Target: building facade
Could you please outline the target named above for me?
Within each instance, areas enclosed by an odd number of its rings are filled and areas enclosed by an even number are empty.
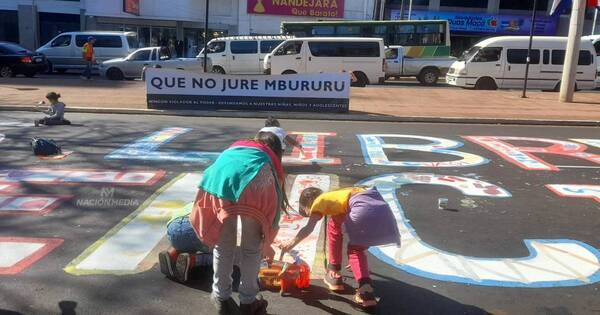
[[[477,42],[488,37],[506,35],[529,35],[533,5],[533,0],[402,0],[386,0],[384,19],[408,19],[410,11],[411,19],[447,19],[450,23],[452,54],[457,55]],[[538,0],[535,30],[535,35],[547,35],[566,36],[568,32],[570,12],[564,10],[553,16],[549,15],[553,0]],[[584,34],[590,34],[592,28],[593,10],[588,10],[584,27]]]
[[[82,0],[1,0],[0,5],[0,40],[19,42],[27,48],[34,49],[44,44],[61,32],[80,30],[101,30],[134,31],[138,34],[142,46],[163,45],[173,40],[183,41],[187,57],[196,54],[203,43],[206,0],[104,0],[100,1]],[[279,34],[281,21],[288,20],[312,20],[322,18],[334,18],[372,20],[375,0],[215,0],[209,1],[209,36],[261,34]]]

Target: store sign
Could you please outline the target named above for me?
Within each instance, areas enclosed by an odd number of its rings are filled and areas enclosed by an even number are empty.
[[[146,76],[147,90],[147,104],[149,109],[193,109],[274,110],[330,112],[347,112],[349,108],[350,84],[350,76],[346,73],[333,73],[278,75],[268,76],[264,75],[246,76],[225,75],[198,73],[176,70],[151,68],[147,70]]]
[[[123,0],[123,12],[131,14],[140,16],[140,0]]]
[[[531,27],[531,17],[522,15],[500,15],[480,13],[445,12],[427,11],[412,11],[411,20],[448,20],[450,25],[450,31],[455,32],[478,33],[492,33],[500,35],[529,35]],[[537,16],[534,30],[536,35],[556,35],[558,21],[558,17],[542,16]],[[400,19],[400,10],[391,10],[391,19],[396,20]]]
[[[309,16],[316,17],[339,18],[344,18],[344,0],[247,0],[247,13],[252,14],[284,15],[289,16]]]

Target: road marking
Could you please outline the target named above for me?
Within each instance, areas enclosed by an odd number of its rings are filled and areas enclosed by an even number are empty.
[[[468,167],[477,166],[489,163],[489,160],[477,155],[455,150],[454,149],[462,147],[464,143],[443,138],[414,135],[392,134],[358,134],[357,136],[360,142],[363,155],[366,163],[373,165],[389,166],[410,167],[428,167],[437,168],[460,167]],[[444,161],[390,161],[384,150],[388,150],[407,151],[405,150],[455,156],[461,158],[460,160]],[[426,141],[430,143],[424,144],[407,144],[387,143],[383,140],[387,138],[392,139],[404,139]]]
[[[316,187],[328,192],[337,183],[333,183],[336,179],[331,175],[305,174],[300,174],[295,177],[289,193],[289,199],[291,207],[297,210],[299,207],[299,198],[302,191],[309,187]],[[292,255],[286,254],[285,259],[294,259],[290,256],[298,256],[308,263],[311,267],[315,267],[319,262],[317,245],[319,240],[319,234],[321,230],[322,220],[319,221],[310,235],[297,245],[291,253]],[[299,230],[306,225],[308,219],[296,214],[290,214],[290,218],[283,215],[280,221],[280,228],[274,243],[273,248],[276,252],[275,257],[278,258],[280,254],[278,246],[281,242],[295,237]]]
[[[588,198],[593,199],[600,204],[600,185],[575,185],[553,184],[547,184],[546,187],[556,194],[563,197],[582,198]]]
[[[131,274],[140,273],[152,267],[148,264],[142,264],[159,243],[166,233],[166,225],[173,212],[194,201],[202,175],[194,173],[184,173],[161,188],[134,212],[128,216],[87,249],[64,268],[67,273],[78,275],[107,274]],[[156,259],[154,256],[149,259]]]
[[[0,275],[13,275],[21,272],[45,256],[50,252],[63,243],[63,239],[51,238],[35,238],[13,237],[0,237]]]
[[[176,150],[166,151],[157,151],[161,146],[170,142],[180,135],[190,132],[193,129],[187,128],[166,128],[150,135],[137,140],[132,143],[114,151],[105,157],[107,159],[119,159],[140,160],[161,161],[184,162],[204,164],[210,164],[218,157],[220,153],[216,152],[174,151]]]
[[[325,152],[325,137],[332,137],[337,135],[336,133],[298,132],[291,132],[290,134],[296,135],[296,141],[302,145],[303,149],[303,153],[298,148],[294,147],[290,155],[284,156],[283,163],[287,165],[309,165],[313,164],[328,165],[337,165],[341,164],[341,160],[337,158],[326,157]]]
[[[69,196],[45,195],[0,195],[0,215],[44,215],[55,209],[66,200],[67,200],[73,197]]]
[[[33,123],[27,123],[15,121],[9,121],[7,122],[0,122],[0,129],[16,128],[29,127],[33,127]]]
[[[59,185],[86,183],[93,184],[137,185],[142,186],[152,186],[165,175],[165,171],[126,171],[90,169],[63,169],[33,168],[31,169],[0,169],[0,184],[11,183],[27,183],[45,185]]]
[[[371,252],[378,258],[394,267],[422,277],[444,281],[491,286],[514,287],[560,287],[585,285],[600,282],[600,251],[580,241],[563,239],[551,240],[523,240],[530,254],[528,257],[516,258],[485,258],[464,256],[437,249],[420,239],[406,218],[402,207],[397,198],[396,191],[406,185],[418,184],[441,185],[456,189],[469,196],[477,196],[497,198],[506,198],[511,196],[509,192],[495,185],[466,177],[413,173],[401,173],[376,176],[357,183],[361,185],[376,186],[395,214],[403,245],[399,249],[395,246],[382,246],[369,248]],[[415,241],[405,245],[406,239]]]

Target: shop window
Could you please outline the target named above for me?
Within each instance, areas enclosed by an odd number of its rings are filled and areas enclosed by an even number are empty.
[[[429,0],[413,0],[412,3],[413,6],[417,5],[424,6],[428,6],[429,4]],[[401,6],[403,1],[401,0],[387,0],[388,5],[394,6]],[[407,5],[407,1],[404,1],[405,5]]]
[[[66,47],[70,46],[71,42],[71,35],[62,35],[52,41],[51,46],[52,47]]]
[[[474,57],[472,62],[495,62],[500,60],[502,49],[501,47],[487,47],[479,50],[476,56]]]
[[[520,10],[531,11],[533,8],[533,1],[513,0],[500,0],[500,9],[505,10]],[[546,11],[548,7],[548,1],[537,1],[537,11]]]
[[[507,49],[507,59],[508,63],[513,64],[527,64],[527,49]],[[540,56],[540,50],[531,50],[530,64],[539,64]]]
[[[15,42],[19,42],[18,18],[17,11],[8,11],[0,10],[0,41]]]
[[[230,43],[230,47],[232,54],[256,54],[257,52],[257,41],[231,41]]]
[[[272,52],[273,49],[283,42],[282,40],[275,40],[273,41],[261,41],[260,44],[260,52],[264,54]]]
[[[488,4],[488,0],[471,0],[467,1],[461,0],[440,0],[440,5],[442,6],[457,7],[480,8],[487,8]]]
[[[39,24],[40,44],[46,44],[56,36],[66,32],[75,31],[80,31],[80,16],[75,14],[65,14],[51,13],[39,12]]]

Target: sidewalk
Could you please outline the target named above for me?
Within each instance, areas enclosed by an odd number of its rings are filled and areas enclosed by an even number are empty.
[[[528,91],[528,98],[522,100],[520,91],[478,91],[449,87],[439,87],[425,88],[406,83],[393,83],[388,85],[363,88],[353,88],[350,105],[351,115],[342,115],[353,120],[422,120],[441,121],[448,120],[456,122],[463,121],[477,122],[479,120],[490,122],[533,121],[552,124],[578,121],[588,125],[600,125],[600,90],[576,94],[575,103],[568,104],[557,102],[558,94],[550,92]],[[145,89],[144,82],[136,81],[108,81],[97,78],[92,81],[83,81],[76,77],[65,78],[47,77],[31,79],[20,78],[0,79],[0,109],[7,106],[25,109],[43,99],[47,91],[57,91],[63,96],[61,100],[71,109],[78,107],[87,108],[106,109],[102,112],[110,112],[114,109],[141,110],[146,109]],[[239,112],[227,111],[216,116],[239,116]],[[310,118],[311,114],[296,114],[297,118]],[[355,118],[360,115],[363,119]]]

